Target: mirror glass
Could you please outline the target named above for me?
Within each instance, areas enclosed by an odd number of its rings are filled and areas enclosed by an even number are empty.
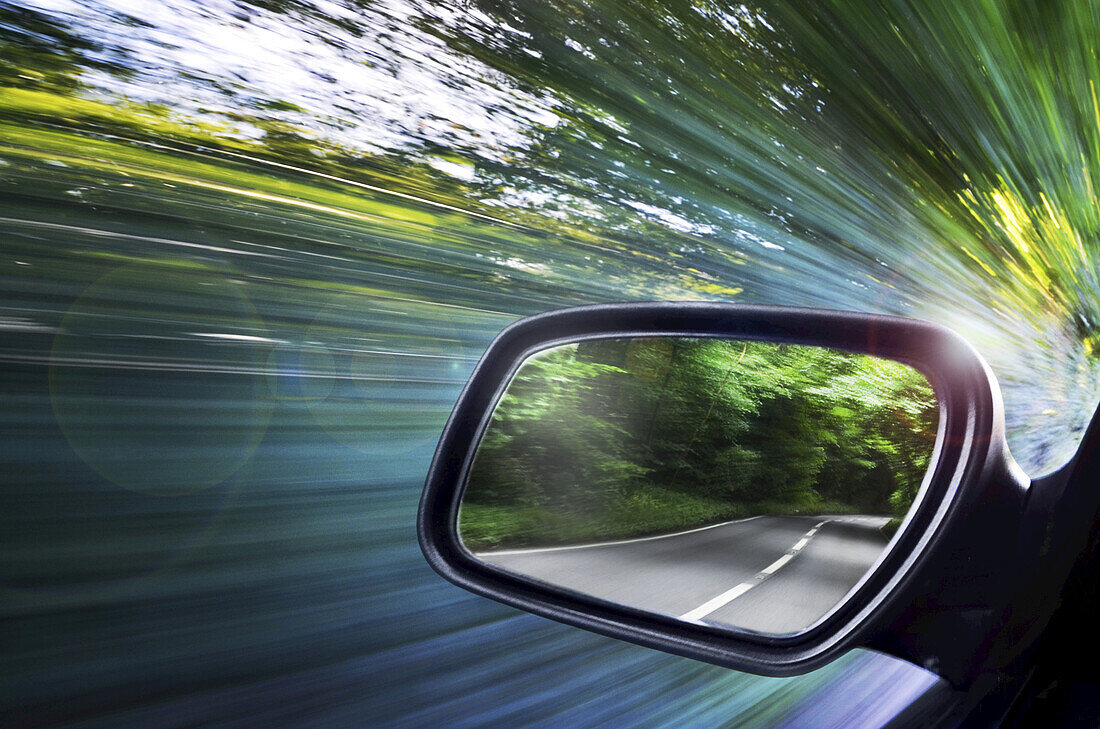
[[[459,538],[476,557],[504,569],[558,587],[649,611],[772,634],[804,631],[838,604],[878,560],[919,492],[936,444],[939,407],[929,381],[914,368],[891,360],[816,347],[708,338],[649,337],[591,340],[543,351],[524,361],[496,407],[473,462],[458,515]]]

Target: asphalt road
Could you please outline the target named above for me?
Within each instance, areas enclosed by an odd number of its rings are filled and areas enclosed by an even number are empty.
[[[878,558],[888,541],[879,529],[888,518],[875,516],[768,516],[736,521],[686,532],[609,543],[538,549],[483,552],[477,556],[502,568],[558,586],[619,603],[699,621],[730,625],[768,633],[790,633],[805,629],[837,604]]]

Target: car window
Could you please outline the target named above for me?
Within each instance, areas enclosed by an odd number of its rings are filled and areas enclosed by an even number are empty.
[[[956,328],[988,359],[1004,390],[1011,451],[1031,475],[1053,471],[1070,457],[1097,402],[1096,189],[1100,147],[1094,15],[1084,3],[1057,10],[1011,3],[807,7],[800,3],[635,2],[234,2],[38,0],[0,4],[0,239],[4,502],[0,515],[2,610],[10,638],[2,658],[5,709],[23,726],[177,726],[183,724],[377,726],[882,726],[938,682],[931,672],[866,650],[794,680],[757,678],[596,638],[488,603],[437,580],[419,556],[412,523],[428,462],[450,408],[489,340],[515,318],[567,305],[624,300],[711,300],[836,308],[923,318]]]

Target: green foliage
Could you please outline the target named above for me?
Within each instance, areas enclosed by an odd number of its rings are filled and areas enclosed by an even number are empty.
[[[60,92],[70,92],[78,86],[78,77],[84,69],[112,72],[124,77],[127,73],[122,65],[104,60],[105,49],[73,32],[56,19],[42,12],[0,1],[0,86],[42,89]],[[123,56],[117,50],[114,55]]]
[[[659,532],[754,514],[842,512],[905,515],[926,472],[936,436],[937,400],[923,376],[907,366],[871,357],[817,348],[712,339],[663,339],[604,340],[560,347],[534,356],[525,363],[498,405],[474,464],[459,520],[464,539],[473,547],[574,542]]]

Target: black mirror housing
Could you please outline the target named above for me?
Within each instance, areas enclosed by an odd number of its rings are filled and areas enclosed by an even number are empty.
[[[449,581],[479,594],[534,613],[609,636],[731,668],[774,676],[788,676],[817,668],[856,646],[870,646],[906,658],[940,673],[956,684],[966,684],[981,665],[980,650],[952,632],[979,614],[992,621],[1007,598],[997,586],[997,546],[1013,536],[1023,509],[1029,481],[1007,453],[1000,391],[987,364],[962,338],[943,327],[915,320],[832,311],[709,303],[604,304],[556,311],[517,321],[498,336],[476,367],[443,432],[429,472],[418,515],[418,533],[422,551],[433,568]],[[495,568],[474,558],[457,537],[457,513],[473,456],[499,397],[521,363],[534,352],[564,344],[599,338],[647,336],[721,337],[823,347],[878,356],[908,364],[928,377],[940,404],[940,433],[922,497],[898,530],[887,553],[838,607],[809,629],[793,635],[767,635],[725,626],[694,624],[581,596]],[[959,534],[989,533],[989,553],[960,555]]]

